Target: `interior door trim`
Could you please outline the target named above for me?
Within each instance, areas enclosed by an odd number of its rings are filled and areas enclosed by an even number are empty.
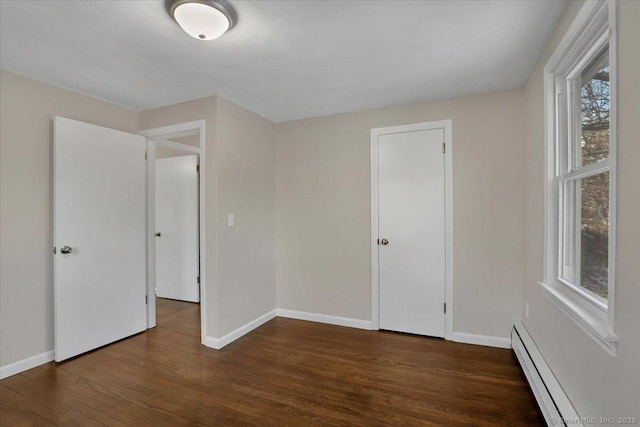
[[[378,213],[378,192],[379,188],[378,169],[378,138],[383,135],[420,131],[442,129],[444,133],[444,139],[445,173],[445,271],[445,302],[446,306],[445,319],[445,339],[453,340],[454,301],[453,296],[453,146],[452,129],[452,119],[445,120],[371,129],[371,329],[379,330],[379,277],[378,228],[379,224]]]

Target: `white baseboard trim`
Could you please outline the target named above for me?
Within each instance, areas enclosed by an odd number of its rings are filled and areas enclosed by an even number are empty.
[[[583,426],[582,419],[578,415],[557,379],[553,374],[522,322],[516,322],[512,332],[512,345],[515,353],[538,404],[547,424],[551,426],[560,425]]]
[[[204,346],[214,349],[219,349],[218,346],[218,339],[212,337],[206,336],[202,338],[201,343]]]
[[[27,370],[31,369],[54,360],[54,351],[51,350],[13,363],[0,367],[0,380],[20,373]]]
[[[301,320],[311,321],[315,322],[349,327],[368,330],[372,329],[371,321],[327,315],[284,309],[276,309],[277,316],[287,318]]]
[[[511,338],[507,337],[501,337],[480,335],[467,333],[457,332],[453,332],[449,340],[456,342],[479,345],[502,348],[511,348]]]
[[[276,310],[273,310],[253,320],[220,338],[206,337],[202,340],[202,344],[208,347],[216,349],[220,349],[269,321],[276,317]]]

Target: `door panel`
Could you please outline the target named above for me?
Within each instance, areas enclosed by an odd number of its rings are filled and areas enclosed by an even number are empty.
[[[144,137],[59,117],[54,119],[54,245],[57,250],[54,259],[55,361],[61,361],[142,331],[146,329],[146,245],[146,172],[145,151],[146,141]],[[62,253],[62,246],[71,247],[71,253]]]
[[[445,299],[445,205],[444,156],[442,149],[444,134],[442,129],[380,135],[378,141],[379,177],[379,238],[388,240],[388,244],[379,246],[379,298],[380,328],[397,331],[440,337],[444,337],[445,319],[443,307]]]
[[[156,160],[156,230],[161,234],[156,239],[156,278],[157,296],[162,297],[199,303],[199,286],[197,279],[199,274],[198,215],[198,189],[197,156],[191,155]]]

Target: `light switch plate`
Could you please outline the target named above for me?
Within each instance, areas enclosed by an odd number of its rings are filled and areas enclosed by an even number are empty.
[[[228,215],[228,226],[231,227],[235,225],[235,214],[231,213],[229,214]]]

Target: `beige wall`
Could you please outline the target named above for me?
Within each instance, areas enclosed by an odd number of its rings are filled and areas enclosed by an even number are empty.
[[[218,96],[218,199],[219,289],[220,337],[276,308],[275,255],[275,159],[274,124],[263,118]],[[235,213],[235,226],[227,227],[228,213]]]
[[[0,70],[1,109],[0,114],[0,235],[0,319],[1,325],[0,348],[0,365],[6,365],[54,349],[53,320],[52,187],[52,117],[56,115],[134,133],[138,131],[138,113],[108,103],[34,81]]]
[[[141,128],[146,129],[201,119],[206,119],[206,140],[205,144],[206,168],[206,231],[207,235],[206,260],[207,335],[213,338],[219,338],[258,317],[276,308],[275,267],[275,152],[273,123],[220,97],[210,97],[148,111],[141,113]],[[235,227],[227,227],[227,213],[235,213],[236,223]]]
[[[370,278],[370,128],[447,119],[453,119],[454,207],[454,331],[508,338],[512,323],[520,318],[523,252],[524,182],[521,169],[524,159],[522,90],[512,90],[298,121],[276,125],[277,154],[277,216],[276,223],[278,308],[289,309],[366,320],[371,319]]]
[[[618,191],[616,287],[616,332],[619,337],[617,357],[611,357],[543,295],[537,281],[542,279],[543,259],[543,192],[544,175],[543,68],[581,6],[580,1],[570,4],[556,31],[525,86],[526,116],[526,168],[525,275],[523,303],[529,303],[530,317],[524,320],[525,325],[581,417],[600,417],[639,416],[640,392],[640,322],[638,312],[640,305],[640,196],[640,142],[637,129],[640,116],[640,52],[637,47],[640,36],[640,1],[619,1],[618,6],[618,166]]]

